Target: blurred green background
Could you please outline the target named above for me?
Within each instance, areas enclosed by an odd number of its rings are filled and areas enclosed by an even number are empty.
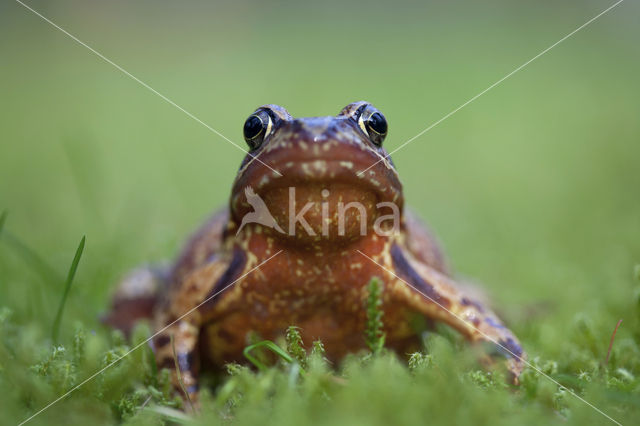
[[[562,356],[554,345],[528,347],[527,342],[562,341],[577,312],[601,312],[602,329],[609,334],[621,310],[628,309],[633,289],[632,270],[640,260],[640,38],[639,2],[626,1],[394,155],[409,203],[433,226],[457,272],[482,283],[532,355]],[[350,102],[364,98],[379,108],[390,121],[386,149],[390,151],[614,3],[609,1],[418,1],[316,2],[28,1],[29,5],[243,147],[241,128],[246,116],[262,103],[279,103],[296,116],[333,115]],[[7,0],[0,2],[0,209],[10,212],[4,229],[24,242],[64,277],[81,235],[87,235],[87,245],[65,313],[63,327],[78,319],[95,326],[98,313],[105,309],[113,282],[126,270],[138,264],[171,258],[191,231],[214,209],[226,203],[242,153],[17,3]],[[43,279],[6,238],[0,246],[0,305],[12,307],[19,322],[51,326],[63,284]],[[631,336],[622,326],[619,336]]]

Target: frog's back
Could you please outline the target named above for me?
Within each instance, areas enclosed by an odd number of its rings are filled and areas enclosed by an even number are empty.
[[[229,213],[227,207],[218,211],[195,232],[185,245],[171,269],[169,276],[170,283],[181,283],[187,275],[208,261],[211,257],[222,249],[224,241],[224,236],[229,220]]]

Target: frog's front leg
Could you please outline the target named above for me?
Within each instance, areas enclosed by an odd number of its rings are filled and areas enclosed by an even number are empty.
[[[432,319],[444,322],[457,330],[472,342],[489,342],[503,355],[508,359],[507,366],[513,377],[513,382],[517,383],[526,362],[526,356],[514,334],[502,324],[495,313],[475,300],[470,295],[465,293],[459,285],[449,277],[413,257],[408,251],[395,244],[390,249],[391,267],[388,271],[393,275],[391,290],[396,298],[399,298],[413,309]]]
[[[171,371],[172,383],[176,391],[184,397],[184,391],[188,394],[188,399],[193,403],[197,402],[198,392],[199,357],[198,340],[202,323],[217,301],[217,293],[221,292],[235,273],[233,263],[227,259],[215,257],[206,264],[188,275],[183,283],[174,283],[165,301],[156,314],[156,327],[157,333],[153,340],[157,363],[160,368],[166,368]],[[175,371],[177,364],[179,371]]]

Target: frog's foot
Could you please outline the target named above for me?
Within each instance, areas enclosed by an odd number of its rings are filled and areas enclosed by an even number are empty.
[[[158,367],[170,369],[172,382],[174,389],[184,400],[187,411],[197,410],[199,382],[198,377],[200,363],[198,345],[200,329],[215,305],[218,301],[216,297],[230,282],[234,275],[227,259],[216,257],[192,273],[179,285],[172,285],[165,306],[161,306],[156,312],[156,334],[153,340]]]
[[[193,320],[180,320],[163,331],[154,338],[158,368],[165,368],[170,371],[173,388],[176,392],[183,399],[185,408],[189,409],[191,404],[198,401],[198,384],[199,360],[197,354],[198,326]]]
[[[390,275],[392,298],[397,299],[431,319],[444,322],[461,333],[471,342],[487,342],[500,354],[507,358],[507,367],[511,374],[513,383],[517,384],[520,375],[526,363],[526,355],[514,334],[508,330],[493,312],[476,300],[451,278],[415,258],[411,253],[395,244],[391,250],[390,268],[385,268]]]

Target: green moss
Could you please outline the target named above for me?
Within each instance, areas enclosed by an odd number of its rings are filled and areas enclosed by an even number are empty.
[[[383,322],[377,296],[366,300],[369,353],[353,355],[338,364],[325,361],[320,342],[297,344],[310,353],[303,373],[301,352],[278,340],[279,350],[296,361],[290,363],[263,346],[252,353],[264,368],[231,365],[228,373],[204,377],[201,415],[193,423],[282,425],[393,424],[608,424],[606,418],[571,394],[571,390],[623,424],[635,424],[640,416],[640,171],[640,101],[637,6],[628,0],[393,155],[408,206],[429,223],[444,245],[455,272],[476,279],[487,292],[495,310],[521,340],[532,364],[560,383],[561,387],[527,368],[518,387],[503,384],[501,362],[486,366],[478,361],[483,353],[447,327],[430,328],[418,353],[395,355],[381,349]],[[225,205],[242,153],[153,95],[25,9],[0,5],[0,118],[0,306],[0,401],[0,424],[17,424],[150,336],[143,326],[128,340],[102,327],[98,320],[119,277],[134,265],[174,259],[185,237],[215,207]],[[372,101],[389,118],[390,132],[384,146],[391,151],[597,12],[596,2],[433,2],[194,2],[178,9],[173,2],[133,2],[93,2],[100,10],[74,7],[73,2],[42,2],[41,12],[236,142],[242,142],[242,120],[260,103],[279,102],[295,116],[330,115],[360,97]],[[48,409],[29,424],[182,424],[188,422],[170,391],[167,370],[159,370],[145,345]],[[64,307],[57,342],[52,341],[51,331],[80,234],[88,241]],[[622,322],[606,362],[612,331],[621,318]],[[265,341],[255,336],[247,345]]]
[[[287,352],[299,363],[302,368],[307,368],[307,356],[302,339],[297,327],[291,326],[287,329],[286,336]]]
[[[383,314],[382,305],[382,301],[383,285],[380,279],[373,277],[368,285],[368,292],[366,310],[367,320],[366,324],[365,339],[367,345],[373,354],[378,354],[383,348],[385,340],[385,334],[383,331],[383,325],[382,318]]]
[[[590,370],[580,370],[572,360],[582,358],[569,356],[555,360],[533,357],[530,362],[536,368],[564,384],[559,387],[532,369],[524,370],[519,388],[508,386],[504,374],[499,370],[480,368],[468,353],[458,353],[457,342],[432,334],[426,340],[425,352],[412,353],[407,363],[386,351],[371,359],[368,354],[348,357],[340,366],[330,366],[324,358],[322,342],[315,342],[308,356],[296,327],[290,327],[285,344],[293,362],[278,363],[256,371],[237,364],[227,365],[227,375],[219,377],[216,386],[202,391],[202,412],[188,422],[250,424],[254,422],[288,424],[303,415],[307,422],[342,423],[358,420],[369,424],[385,424],[389,421],[416,423],[430,415],[434,423],[478,419],[506,424],[510,421],[539,422],[577,421],[586,415],[601,416],[572,396],[568,389],[580,395],[621,421],[640,411],[637,402],[640,384],[637,359],[622,356],[628,351],[637,351],[637,342],[630,340],[612,350],[618,356],[605,366],[588,349]],[[109,335],[89,333],[79,323],[67,349],[65,345],[49,346],[37,337],[34,342],[19,332],[25,327],[10,321],[10,310],[4,307],[0,312],[0,367],[0,388],[12,387],[20,389],[15,402],[26,407],[18,412],[22,417],[79,383],[97,368],[105,366],[127,353],[129,349],[149,336],[149,330],[144,325],[136,328],[129,343],[117,331]],[[76,391],[50,411],[54,418],[83,400],[104,408],[82,414],[84,421],[104,420],[105,408],[111,413],[111,422],[124,422],[128,424],[149,424],[169,421],[183,423],[188,419],[178,410],[182,401],[171,393],[167,369],[158,372],[150,348],[142,347]],[[576,334],[566,348],[569,353],[582,353],[589,344],[582,334]],[[29,360],[16,357],[25,346],[35,344],[41,354]],[[446,419],[446,410],[450,410],[452,418]],[[580,320],[578,328],[584,330],[584,322]]]

